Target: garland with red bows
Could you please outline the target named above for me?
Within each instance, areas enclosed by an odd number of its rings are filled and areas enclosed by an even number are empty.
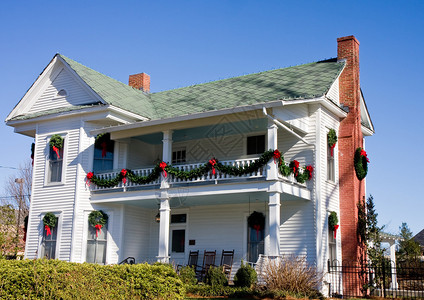
[[[54,134],[50,139],[49,144],[50,146],[56,154],[58,159],[60,159],[59,151],[63,148],[63,144],[64,142],[63,138],[59,135],[58,134]]]
[[[354,159],[354,164],[356,175],[359,180],[361,180],[365,178],[367,174],[368,168],[369,159],[368,159],[366,151],[362,148],[358,147],[355,152]]]
[[[281,152],[278,150],[269,150],[265,152],[256,160],[248,165],[238,166],[224,165],[215,158],[210,159],[207,163],[189,171],[185,171],[164,162],[159,163],[153,168],[152,172],[145,176],[136,175],[131,169],[123,169],[117,174],[115,178],[109,179],[105,179],[98,176],[91,172],[87,173],[86,182],[89,186],[90,182],[100,187],[110,187],[117,186],[121,181],[125,184],[127,179],[136,184],[145,184],[150,183],[158,179],[161,174],[166,178],[169,174],[182,180],[192,180],[203,176],[212,170],[212,175],[216,175],[216,171],[233,176],[240,176],[256,172],[262,167],[267,164],[270,159],[274,159],[274,161],[278,166],[280,172],[284,177],[294,173],[296,179],[300,184],[312,178],[313,166],[302,167],[302,172],[297,160],[290,162],[290,166],[286,166]]]
[[[107,224],[108,219],[108,215],[101,210],[97,211],[93,211],[89,214],[88,219],[90,226],[94,227],[96,230],[96,237],[98,237],[98,235],[101,231],[101,228]]]
[[[49,212],[45,214],[45,215],[43,218],[43,224],[46,231],[46,236],[52,235],[51,234],[51,229],[55,228],[57,223],[57,218],[54,213]]]

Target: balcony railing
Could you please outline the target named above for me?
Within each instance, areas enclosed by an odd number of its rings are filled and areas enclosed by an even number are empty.
[[[254,172],[239,176],[225,174],[216,169],[215,175],[211,171],[200,177],[188,180],[178,178],[169,173],[166,180],[170,185],[182,183],[191,183],[208,182],[227,181],[245,179],[266,178],[266,165]],[[92,191],[109,190],[124,188],[124,190],[139,187],[147,187],[161,184],[161,176],[157,179],[147,184],[137,184],[127,180],[125,184],[121,182],[117,185],[113,187],[99,187],[95,185],[90,186]],[[223,165],[240,167],[247,166],[254,162],[258,158],[253,158],[249,159],[243,159],[220,161]],[[190,171],[203,165],[205,163],[193,163],[191,164],[172,165],[176,168],[182,171]],[[138,176],[146,176],[152,172],[154,168],[149,168],[131,170]],[[100,178],[109,180],[114,178],[120,173],[116,171],[117,172],[110,172],[96,175]],[[283,177],[280,173],[279,179],[288,182],[298,184],[292,174],[288,177]],[[305,184],[300,184],[301,186],[305,186]]]

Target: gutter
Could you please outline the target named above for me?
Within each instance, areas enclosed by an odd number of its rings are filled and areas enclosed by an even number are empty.
[[[262,107],[262,111],[265,116],[272,121],[278,126],[290,133],[306,144],[311,146],[315,146],[315,145],[308,142],[305,139],[288,127],[275,118],[267,114],[266,107]]]

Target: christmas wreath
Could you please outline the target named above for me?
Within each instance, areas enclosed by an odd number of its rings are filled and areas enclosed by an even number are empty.
[[[360,147],[358,147],[355,152],[354,159],[354,164],[356,175],[359,180],[361,180],[365,178],[367,174],[368,168],[369,159],[368,159],[366,151]]]
[[[264,214],[260,212],[254,211],[248,218],[248,226],[253,229],[256,230],[257,238],[258,240],[259,238],[259,232],[263,230],[265,227],[265,218]]]
[[[331,150],[331,156],[333,156],[333,151],[336,144],[338,140],[336,132],[334,129],[330,129],[327,135],[327,141],[329,146]]]
[[[49,212],[45,214],[45,215],[43,218],[43,223],[45,227],[46,232],[46,236],[52,235],[51,234],[51,229],[55,227],[56,227],[57,222],[57,218],[53,213]]]
[[[60,159],[59,150],[63,148],[63,144],[64,142],[63,138],[59,135],[58,134],[54,134],[51,138],[49,142],[50,147],[54,150],[57,155],[58,159],[59,157]]]
[[[335,211],[332,211],[329,216],[328,218],[328,222],[330,229],[334,231],[334,237],[336,240],[336,234],[337,230],[339,227],[338,222],[339,222],[337,214]]]
[[[102,151],[102,158],[106,156],[107,154],[107,152],[112,152],[114,144],[113,143],[110,139],[110,133],[105,133],[97,135],[95,142],[95,148],[101,149]]]
[[[101,210],[97,211],[93,211],[89,214],[88,219],[90,226],[94,227],[96,230],[96,237],[98,237],[98,233],[100,232],[102,227],[106,225],[108,220],[108,215]]]

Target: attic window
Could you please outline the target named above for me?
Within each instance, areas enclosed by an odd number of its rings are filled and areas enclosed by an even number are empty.
[[[68,95],[67,91],[64,89],[62,89],[58,91],[57,96],[64,97]]]

